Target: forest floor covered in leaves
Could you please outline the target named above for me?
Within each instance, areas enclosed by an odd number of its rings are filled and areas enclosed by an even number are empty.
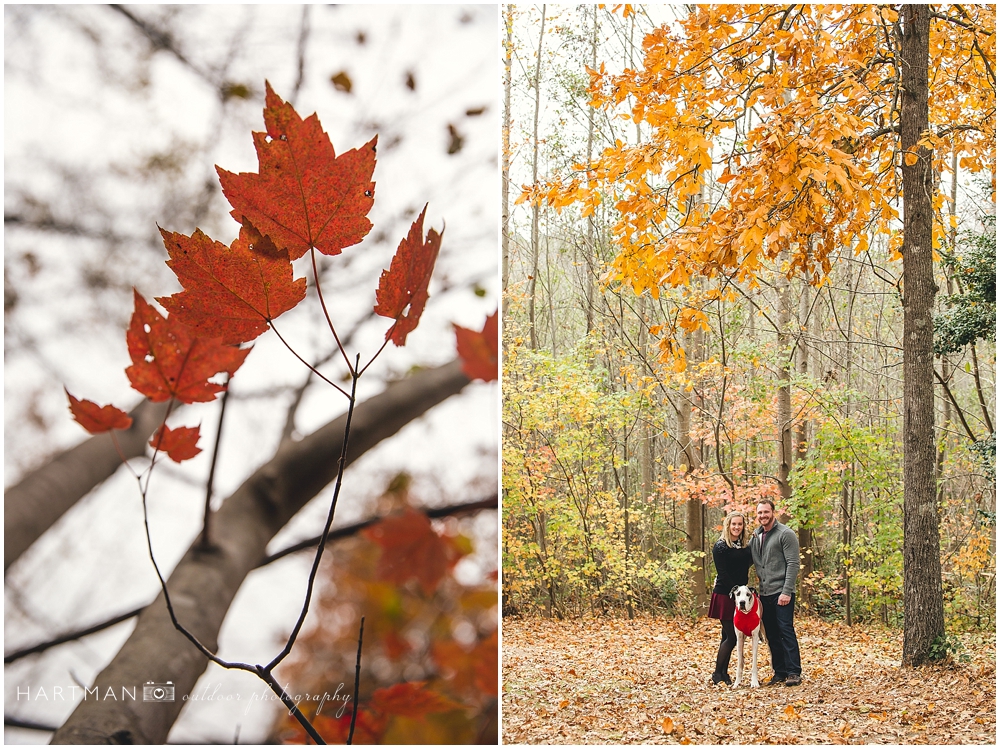
[[[552,620],[505,618],[502,625],[503,741],[509,744],[752,744],[996,744],[996,658],[994,633],[959,635],[965,660],[921,669],[901,668],[902,632],[866,626],[851,626],[796,616],[796,626],[803,663],[802,686],[763,688],[713,686],[710,680],[721,632],[717,620],[670,618]],[[761,657],[761,682],[772,675],[766,644]],[[734,651],[729,673],[735,679],[736,655]]]

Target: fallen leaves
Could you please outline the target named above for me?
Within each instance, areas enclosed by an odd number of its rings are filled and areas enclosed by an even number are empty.
[[[503,743],[598,744],[896,743],[993,744],[995,740],[995,648],[978,646],[973,663],[915,670],[899,668],[901,633],[870,627],[851,627],[798,616],[796,622],[804,668],[804,683],[796,688],[738,689],[711,685],[710,678],[719,641],[717,621],[657,618],[581,620],[505,619],[503,623]],[[769,653],[763,648],[761,679],[770,677]]]

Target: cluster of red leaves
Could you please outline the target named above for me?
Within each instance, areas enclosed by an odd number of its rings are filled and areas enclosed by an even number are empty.
[[[468,743],[487,736],[495,720],[498,691],[498,632],[495,628],[497,599],[495,583],[467,588],[452,575],[456,561],[472,551],[471,541],[430,521],[424,513],[404,503],[401,510],[330,550],[330,579],[321,587],[312,630],[299,639],[298,658],[283,668],[296,693],[333,693],[340,683],[342,696],[353,682],[358,615],[365,615],[363,669],[354,743]],[[345,743],[349,733],[352,708],[349,698],[342,711],[307,701],[302,704],[314,725],[328,743]],[[276,735],[285,743],[304,743],[308,738],[298,722],[284,714]],[[456,625],[466,628],[474,621],[479,634],[473,639],[455,639]]]
[[[712,685],[710,678],[718,649],[720,626],[717,620],[651,617],[628,621],[610,618],[563,621],[505,618],[503,662],[503,743],[592,744],[995,744],[996,638],[982,635],[961,635],[970,661],[917,669],[900,667],[902,632],[867,626],[849,627],[797,614],[795,623],[803,664],[803,684],[794,688],[751,689]],[[761,681],[771,676],[767,646],[760,653]],[[730,676],[735,677],[736,655],[730,663]]]
[[[223,191],[241,228],[238,236],[229,247],[197,230],[190,236],[160,229],[172,268],[183,290],[158,300],[170,316],[163,316],[135,291],[135,310],[126,336],[132,364],[125,371],[134,389],[155,401],[208,402],[226,387],[213,381],[221,372],[233,376],[251,349],[238,347],[265,333],[277,317],[293,308],[306,297],[306,278],[294,278],[292,262],[314,250],[332,256],[361,241],[373,227],[367,216],[374,203],[376,138],[362,147],[337,155],[315,113],[304,120],[266,84],[264,118],[266,132],[253,133],[259,164],[258,172],[234,174],[217,167]],[[417,325],[428,298],[428,287],[443,236],[432,228],[423,238],[425,207],[400,244],[388,270],[380,277],[375,313],[395,320],[385,337],[400,347]],[[459,349],[469,378],[497,379],[495,314],[480,333],[458,329]],[[73,417],[92,434],[130,427],[131,419],[120,409],[74,398],[67,392]],[[150,444],[178,462],[197,455],[198,426],[168,430],[165,426]]]

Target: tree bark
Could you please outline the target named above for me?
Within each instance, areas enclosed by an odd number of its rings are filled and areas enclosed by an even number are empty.
[[[28,474],[17,484],[5,490],[4,507],[4,566],[5,570],[71,507],[97,485],[112,475],[121,465],[121,458],[108,433],[97,435],[62,453]],[[148,438],[162,422],[167,410],[167,403],[154,403],[145,399],[130,412],[133,422],[129,429],[116,431],[116,436],[123,455],[128,459],[145,455]]]
[[[707,558],[704,547],[704,505],[699,497],[690,497],[685,504],[685,530],[687,551],[703,555],[693,561],[694,567],[691,573],[690,582],[696,613],[700,617],[707,614],[709,597],[707,592],[706,579]],[[680,438],[685,448],[688,474],[702,467],[703,456],[703,444],[701,440],[695,441],[690,437],[692,402],[685,397],[681,402],[679,416]],[[704,331],[699,329],[685,336],[685,347],[689,352],[689,369],[705,360]]]
[[[791,496],[789,477],[793,460],[792,451],[792,427],[790,371],[794,365],[788,350],[788,330],[791,319],[791,301],[790,280],[779,272],[778,284],[780,289],[778,347],[780,360],[779,387],[777,392],[778,462],[777,476],[783,502],[786,506]],[[779,519],[783,522],[787,522],[787,516],[783,513]]]
[[[509,223],[510,213],[509,209],[510,149],[510,133],[512,122],[511,101],[513,32],[513,5],[506,4],[504,14],[504,19],[506,30],[504,68],[504,114],[502,134],[501,164],[502,182],[502,230],[501,235],[502,257],[502,315],[507,316],[507,292],[509,276]]]
[[[218,631],[232,601],[247,574],[265,559],[267,543],[305,503],[314,497],[335,478],[344,437],[346,414],[298,442],[283,442],[272,460],[247,479],[215,514],[213,547],[206,551],[195,542],[171,573],[168,586],[178,619],[207,647],[216,652]],[[81,702],[52,739],[53,744],[163,743],[185,702],[180,697],[190,692],[209,661],[172,626],[162,594],[140,615],[135,630],[118,654],[93,682],[103,697],[110,688],[120,697],[123,687],[140,692],[144,682],[173,682],[177,699],[173,702],[90,700]],[[355,409],[348,451],[348,464],[438,403],[461,390],[469,382],[457,360],[396,383]]]
[[[536,303],[536,290],[539,260],[539,206],[537,202],[532,203],[531,248],[531,272],[529,276],[528,293],[529,340],[531,349],[537,350],[538,344],[535,307]],[[538,125],[541,95],[540,90],[540,81],[541,59],[544,35],[546,5],[543,3],[534,82],[535,92],[534,124],[533,129],[532,185],[537,185],[538,163]]]
[[[804,334],[808,327],[810,311],[810,286],[803,279],[800,300],[796,352],[797,370],[800,377],[807,377],[809,370],[809,356]],[[813,572],[813,537],[810,517],[799,517],[798,539],[800,547],[801,567],[799,580],[806,580]],[[809,422],[801,417],[795,427],[793,453],[795,461],[804,460],[808,455]],[[800,585],[799,603],[807,611],[811,605],[808,585]]]
[[[598,266],[595,236],[595,217],[592,212],[587,218],[587,225],[585,282],[586,286],[585,301],[586,332],[589,336],[594,324],[594,291]],[[590,167],[593,157],[593,151],[595,128],[595,107],[588,107],[587,163],[588,169],[588,182],[592,174]],[[591,42],[591,69],[597,69],[598,19],[598,7],[593,5],[593,24]]]
[[[904,213],[903,257],[904,299],[903,377],[904,381],[904,626],[903,665],[920,665],[930,658],[932,644],[944,634],[939,528],[935,486],[933,343],[932,311],[936,289],[933,275],[932,242],[933,211],[932,152],[917,143],[928,127],[929,8],[925,5],[902,5],[901,10],[900,70],[901,74],[900,145],[903,156],[902,179]]]

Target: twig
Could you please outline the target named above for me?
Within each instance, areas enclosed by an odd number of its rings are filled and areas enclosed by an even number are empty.
[[[493,509],[498,507],[498,494],[488,498],[460,504],[428,509],[419,509],[430,518],[446,517],[486,509]],[[296,543],[267,557],[261,562],[260,566],[264,566],[293,553],[314,548],[323,539],[321,534]],[[327,543],[343,538],[351,536],[362,530],[383,520],[385,516],[376,516],[366,520],[330,531],[327,535]]]
[[[221,437],[225,411],[229,393],[228,386],[222,394],[219,417],[209,474],[207,479],[204,512],[203,527],[200,542],[202,548],[207,549],[211,548],[210,537],[210,527],[211,505],[216,467],[221,441]],[[228,375],[224,384],[228,385],[230,379]]]
[[[254,671],[275,693],[288,708],[291,715],[293,715],[318,745],[325,745],[326,743],[309,721],[301,712],[295,703],[274,678],[270,670],[266,667],[259,665],[255,667]]]
[[[315,254],[315,248],[310,247],[310,256],[317,294],[324,316],[326,320],[348,368],[353,377],[356,373],[356,369],[352,369],[351,363],[328,312],[322,292]]]
[[[139,615],[147,607],[144,606],[122,614],[118,615],[100,623],[84,629],[58,636],[48,641],[15,651],[4,656],[4,663],[8,664],[27,656],[44,651],[52,647],[79,639],[88,635],[96,633]]]
[[[356,665],[356,669],[352,711],[352,716],[349,734],[346,744],[352,744],[358,710],[358,701],[360,677],[362,648],[363,634],[365,617],[362,615],[360,625]]]
[[[146,605],[112,617],[91,626],[59,635],[49,640],[14,651],[4,656],[4,663],[8,664],[23,658],[104,630],[138,615],[153,602]],[[495,494],[490,498],[441,507],[421,510],[430,518],[439,518],[483,510],[498,508],[498,496]],[[294,553],[315,548],[323,536],[315,536],[291,545],[263,559],[257,567],[261,568]],[[353,536],[362,530],[383,520],[385,516],[376,516],[360,522],[332,530],[327,535],[327,543]]]
[[[299,618],[283,649],[267,666],[268,671],[275,668],[290,652],[299,633],[307,615],[314,586],[319,567],[333,520],[340,492],[343,482],[343,476],[347,461],[347,454],[351,425],[356,399],[356,389],[358,380],[357,365],[360,359],[359,355],[352,373],[352,385],[345,427],[345,433],[334,491],[324,530],[321,536],[307,584],[307,590]]]
[[[333,387],[346,397],[350,397],[348,393],[338,385],[326,377],[299,355],[281,335],[272,321],[270,326],[279,339],[297,359],[319,378]],[[350,364],[348,361],[348,366],[350,369]]]

